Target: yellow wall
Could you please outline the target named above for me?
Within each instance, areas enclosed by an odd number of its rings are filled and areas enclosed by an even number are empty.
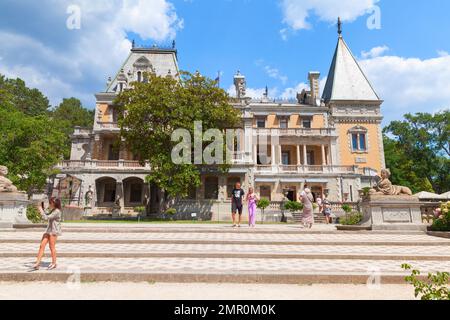
[[[366,167],[376,169],[379,173],[382,168],[382,161],[381,163],[382,156],[380,153],[380,140],[378,135],[379,131],[379,125],[375,124],[339,124],[337,128],[339,136],[340,145],[339,145],[341,157],[341,165],[356,165],[362,168]],[[351,149],[351,144],[349,134],[349,130],[358,125],[368,129],[368,144],[369,150],[365,153],[353,153]],[[355,158],[365,158],[367,163],[357,163]]]
[[[102,116],[101,121],[104,122],[109,122],[110,120],[110,115],[108,111],[108,105],[106,104],[98,104],[97,107],[97,109],[101,112]]]

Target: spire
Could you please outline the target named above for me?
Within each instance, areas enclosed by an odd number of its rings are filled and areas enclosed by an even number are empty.
[[[342,37],[342,22],[340,17],[338,17],[338,25],[337,23],[338,29],[338,33],[339,37]]]
[[[342,36],[339,36],[338,42],[328,76],[322,97],[326,102],[333,101],[379,101],[379,98],[347,45]]]

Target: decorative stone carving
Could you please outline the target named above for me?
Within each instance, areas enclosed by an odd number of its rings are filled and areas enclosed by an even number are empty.
[[[8,178],[6,178],[8,171],[7,167],[3,166],[0,166],[0,193],[3,192],[17,192],[18,190]]]
[[[241,75],[239,71],[238,71],[234,78],[234,86],[235,84],[237,98],[244,98],[246,95],[246,83],[245,76]]]
[[[6,227],[10,228],[15,224],[25,224],[30,223],[26,216],[26,209],[29,203],[28,198],[26,193],[18,192],[18,190],[6,176],[8,173],[8,169],[4,166],[0,166],[0,227]]]
[[[377,195],[395,196],[399,195],[403,195],[412,196],[412,191],[407,187],[401,186],[397,186],[393,185],[389,179],[391,174],[389,170],[390,169],[383,169],[381,172],[381,179],[377,184],[371,191],[370,189],[370,194]]]

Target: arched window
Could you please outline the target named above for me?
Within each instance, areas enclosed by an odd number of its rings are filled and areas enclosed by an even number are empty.
[[[349,130],[350,141],[351,143],[351,148],[352,152],[367,152],[368,150],[368,131],[367,129],[363,127],[358,126]]]
[[[138,82],[142,82],[142,73],[143,72],[139,71],[137,73],[137,80]]]

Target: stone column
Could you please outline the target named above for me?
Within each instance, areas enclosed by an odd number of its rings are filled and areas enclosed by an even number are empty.
[[[274,144],[271,145],[271,150],[272,166],[275,166],[276,164],[276,149]]]
[[[321,145],[322,159],[322,165],[325,166],[327,165],[326,156],[325,149],[325,145],[323,144]]]
[[[256,144],[254,145],[253,146],[253,154],[254,164],[257,165],[258,163],[258,149]]]
[[[301,156],[300,149],[300,145],[298,145],[296,146],[297,158],[297,165],[300,166],[301,164]]]
[[[279,163],[280,165],[284,164],[282,162],[282,148],[281,143],[278,147],[278,151]]]
[[[308,165],[307,160],[307,147],[305,143],[303,146],[303,165],[307,166]]]

